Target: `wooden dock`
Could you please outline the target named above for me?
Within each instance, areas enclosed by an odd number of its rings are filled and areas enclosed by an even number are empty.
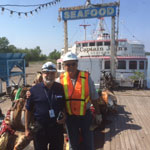
[[[116,91],[115,94],[117,98],[118,110],[118,114],[114,115],[110,115],[107,119],[112,121],[113,122],[105,126],[104,133],[105,131],[104,140],[104,144],[102,149],[105,150],[150,150],[150,90],[127,90],[125,91]]]
[[[112,115],[107,115],[107,120],[108,120],[112,121],[107,123],[103,129],[98,129],[94,132],[95,144],[95,150],[150,150],[150,90],[128,90],[124,91],[116,91],[114,92],[117,98],[118,110],[118,114]],[[3,112],[6,112],[11,104],[11,100],[7,100],[5,101],[0,103],[0,107],[1,107]],[[33,149],[33,145],[32,142],[27,148],[26,146],[25,150],[31,150]],[[68,142],[66,146],[67,146],[66,150],[68,150],[68,144]]]

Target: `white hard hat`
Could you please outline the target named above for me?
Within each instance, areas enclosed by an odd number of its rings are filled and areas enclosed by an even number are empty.
[[[43,64],[42,69],[42,73],[43,71],[50,72],[56,72],[56,67],[54,63],[50,62],[45,62],[47,63]]]
[[[78,60],[77,56],[73,53],[71,52],[67,52],[63,58],[63,62],[72,60],[76,60],[77,61]]]

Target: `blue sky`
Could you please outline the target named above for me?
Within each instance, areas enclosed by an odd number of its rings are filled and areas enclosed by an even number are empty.
[[[14,45],[18,48],[34,48],[39,45],[43,54],[48,54],[55,49],[60,50],[64,45],[64,34],[63,21],[59,22],[57,21],[58,15],[58,9],[61,7],[69,7],[83,5],[85,4],[86,0],[60,0],[60,2],[55,5],[46,7],[48,8],[43,8],[37,13],[34,12],[33,15],[26,17],[22,14],[19,18],[17,14],[10,15],[10,12],[6,10],[2,13],[1,8],[0,9],[0,37],[5,37],[9,40],[10,44]],[[142,42],[145,46],[145,50],[150,52],[150,9],[150,0],[121,0],[120,10],[119,25],[119,36],[122,38],[127,38],[130,40],[138,40]],[[92,25],[87,28],[87,39],[94,38],[93,33],[98,23],[98,19],[86,19],[83,20],[68,21],[68,30],[69,46],[73,45],[74,42],[78,40],[84,40],[84,31],[82,27],[78,25],[86,23]],[[47,3],[53,0],[12,0],[1,0],[0,5],[9,4],[27,5],[36,4]],[[14,7],[6,7],[11,10],[23,12],[29,11],[35,9],[35,7],[26,8]],[[106,17],[106,21],[109,31],[111,30],[110,25],[111,18]],[[96,3],[101,3],[101,0],[91,0],[91,3],[95,4]],[[110,2],[114,2],[114,0],[104,0],[105,3]]]

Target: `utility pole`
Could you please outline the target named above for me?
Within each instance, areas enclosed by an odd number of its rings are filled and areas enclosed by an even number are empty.
[[[91,26],[88,24],[82,24],[79,26],[83,26],[83,27],[85,31],[85,42],[86,40],[86,30],[87,26]]]
[[[115,80],[116,74],[116,61],[115,63],[116,57],[116,50],[115,35],[115,16],[112,16],[111,32],[111,55],[110,59],[111,65],[111,73]]]
[[[64,54],[68,52],[68,34],[67,25],[67,21],[64,21]]]

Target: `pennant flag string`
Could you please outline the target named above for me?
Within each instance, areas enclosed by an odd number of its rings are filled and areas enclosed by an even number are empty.
[[[42,8],[54,5],[59,2],[61,1],[59,0],[54,0],[56,1],[52,1],[47,3],[32,5],[14,5],[10,4],[0,5],[1,11],[4,12],[5,10],[9,11],[11,15],[15,13],[19,15],[17,16],[21,16],[21,14],[24,14],[27,18],[28,14],[34,15],[33,14],[33,12],[39,12],[37,11],[42,9],[40,8]],[[36,7],[35,9],[28,11],[24,11],[26,12],[22,11],[16,11],[5,7]]]

